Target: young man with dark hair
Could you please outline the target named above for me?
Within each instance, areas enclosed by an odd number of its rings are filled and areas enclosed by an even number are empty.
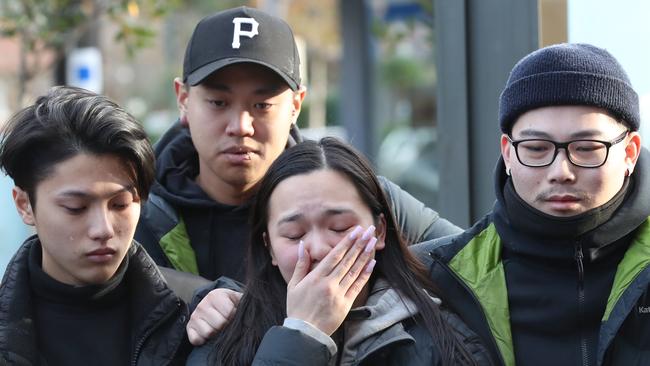
[[[639,104],[638,97],[621,65],[605,50],[588,44],[561,44],[540,49],[526,56],[515,65],[500,98],[501,157],[495,171],[496,202],[492,212],[464,233],[454,237],[413,248],[429,254],[433,280],[448,300],[448,304],[482,337],[495,359],[506,365],[644,365],[650,364],[650,249],[650,171],[648,151],[641,147]]]
[[[0,289],[0,363],[24,365],[48,364],[53,365],[179,365],[184,363],[188,348],[184,329],[188,314],[186,305],[169,289],[153,261],[133,238],[142,202],[147,198],[154,174],[154,155],[143,129],[128,113],[106,98],[78,88],[55,87],[31,105],[16,113],[2,129],[0,144],[0,167],[14,180],[13,197],[17,210],[24,223],[35,227],[36,234],[25,241],[8,265]]]

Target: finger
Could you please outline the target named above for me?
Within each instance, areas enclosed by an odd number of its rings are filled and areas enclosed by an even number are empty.
[[[364,252],[364,248],[366,247],[370,240],[374,239],[373,235],[375,230],[374,225],[370,225],[363,234],[347,252],[344,257],[332,271],[330,275],[333,279],[339,282],[345,277],[359,258],[360,254]],[[365,262],[367,257],[362,260]]]
[[[198,333],[192,328],[187,327],[187,333],[189,341],[193,346],[200,346],[204,344],[206,340],[206,339],[198,335]]]
[[[214,309],[210,309],[202,314],[193,313],[188,323],[188,327],[193,328],[200,336],[208,338],[215,334],[218,330],[222,329],[225,324],[227,324],[227,318],[219,312]]]
[[[228,289],[226,289],[226,292],[229,298],[236,307],[239,303],[243,295],[241,292],[236,291]]]
[[[332,249],[312,272],[316,276],[323,277],[328,276],[344,257],[352,245],[359,240],[362,235],[361,233],[363,229],[361,226],[356,226],[354,230],[342,238],[336,246]]]
[[[211,329],[205,331],[201,333],[204,335],[210,335],[222,329],[229,321],[235,313],[235,309],[233,306],[231,311],[230,307],[227,311],[223,311],[217,308],[213,308],[205,309],[199,314],[193,314],[198,321],[200,319],[207,323]]]
[[[376,259],[372,259],[365,267],[363,271],[353,283],[348,290],[345,295],[346,299],[349,301],[354,301],[359,294],[367,283],[371,275],[376,263]]]
[[[206,315],[202,313],[210,309],[215,309],[225,317],[230,318],[234,313],[242,295],[241,293],[228,289],[217,289],[209,292],[205,299],[200,302],[195,311],[202,315],[205,318],[210,318]]]
[[[353,265],[350,269],[343,277],[340,282],[340,285],[343,290],[347,291],[354,282],[363,272],[366,267],[372,259],[374,253],[374,249],[377,242],[377,238],[373,236],[368,242],[363,251],[357,258]]]
[[[301,240],[298,247],[298,259],[291,278],[287,286],[288,288],[292,288],[296,286],[307,274],[309,270],[309,265],[311,260],[309,255],[304,247],[304,242]]]
[[[206,322],[200,318],[196,318],[192,317],[188,323],[186,327],[188,338],[193,345],[206,343],[206,340],[213,336],[217,332]]]

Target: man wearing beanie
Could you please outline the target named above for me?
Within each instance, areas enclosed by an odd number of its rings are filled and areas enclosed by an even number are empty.
[[[639,108],[638,98],[620,64],[605,50],[586,44],[561,44],[540,49],[526,56],[515,65],[500,98],[501,155],[495,171],[496,202],[492,211],[470,229],[456,236],[418,245],[416,249],[431,261],[431,275],[451,307],[482,337],[498,364],[513,365],[650,365],[650,205],[650,171],[648,151],[641,147]]]
[[[173,81],[180,115],[178,120],[164,135],[156,145],[156,177],[148,200],[143,207],[135,237],[159,265],[199,275],[211,280],[224,276],[243,281],[245,248],[249,238],[248,214],[257,185],[271,164],[285,148],[301,140],[296,124],[306,92],[305,86],[301,84],[299,55],[292,31],[286,22],[253,8],[241,7],[219,12],[206,17],[197,24],[187,46],[183,64],[183,75]],[[382,183],[407,240],[413,243],[459,232],[459,228],[447,221],[392,183],[382,178]],[[218,290],[206,298],[207,308],[199,306],[188,326],[191,341],[198,345],[228,318],[239,298],[237,292]]]

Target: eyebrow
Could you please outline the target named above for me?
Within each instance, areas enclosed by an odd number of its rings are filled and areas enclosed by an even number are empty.
[[[582,130],[571,134],[570,137],[572,139],[595,138],[594,137],[602,136],[602,132],[598,130],[592,129]],[[520,134],[522,137],[535,138],[539,138],[553,140],[553,137],[549,134],[545,132],[537,130],[531,129],[521,130]]]
[[[254,95],[273,95],[278,94],[282,92],[282,84],[270,84],[265,86],[264,86],[254,90]],[[226,84],[218,83],[204,83],[205,88],[215,91],[219,91],[223,92],[232,93],[232,88]]]
[[[85,199],[92,198],[92,199],[97,198],[109,198],[117,195],[123,193],[127,192],[136,195],[134,185],[130,185],[112,192],[110,192],[100,196],[88,193],[87,191],[73,189],[64,191],[59,193],[58,196],[65,198],[81,198]]]
[[[354,214],[355,211],[346,208],[333,208],[325,210],[323,216],[327,217],[332,216],[344,214]],[[282,218],[278,221],[278,225],[286,223],[295,222],[300,220],[304,215],[300,213],[296,213],[294,214],[290,214]]]

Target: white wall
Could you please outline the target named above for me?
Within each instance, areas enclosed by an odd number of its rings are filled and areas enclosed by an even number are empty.
[[[650,1],[644,0],[568,0],[568,42],[581,42],[590,43],[606,49],[616,57],[627,72],[635,89],[639,95],[641,106],[641,132],[645,146],[650,146]]]

